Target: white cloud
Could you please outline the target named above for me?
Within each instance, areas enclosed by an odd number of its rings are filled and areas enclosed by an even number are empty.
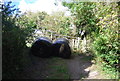
[[[37,0],[36,2],[32,3],[28,3],[28,4],[23,0],[21,0],[19,6],[18,6],[22,12],[28,11],[29,10],[34,12],[39,11],[44,11],[48,13],[49,14],[51,14],[53,10],[54,11],[66,11],[67,9],[67,7],[62,6],[62,4],[59,0],[58,2],[58,6],[54,5],[55,1],[56,0]]]
[[[20,11],[25,12],[27,9],[28,11],[28,6],[24,0],[21,0],[19,4],[21,4],[17,7],[20,8]]]

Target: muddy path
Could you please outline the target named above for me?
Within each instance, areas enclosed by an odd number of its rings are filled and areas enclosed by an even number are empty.
[[[32,55],[28,55],[26,59],[29,60],[25,63],[25,67],[23,73],[24,73],[23,75],[23,79],[99,79],[103,78],[95,68],[96,68],[92,62],[92,60],[91,56],[86,56],[82,54],[80,55],[73,55],[71,59],[64,59],[56,57],[50,58],[42,58],[36,57]]]

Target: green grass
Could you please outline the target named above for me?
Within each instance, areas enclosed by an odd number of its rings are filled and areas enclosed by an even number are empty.
[[[96,69],[98,69],[99,73],[103,75],[101,76],[105,76],[106,79],[119,79],[119,72],[117,72],[112,68],[108,68],[101,66],[104,65],[100,63],[96,63],[97,67]]]
[[[50,63],[51,63],[49,66],[50,69],[51,67],[52,71],[51,70],[50,75],[46,77],[48,78],[45,79],[69,79],[70,77],[68,73],[68,71],[65,60],[61,58],[53,57],[55,58],[52,58]]]
[[[88,61],[92,61],[93,59],[93,57],[91,56],[83,56],[85,57],[81,58],[81,60]]]

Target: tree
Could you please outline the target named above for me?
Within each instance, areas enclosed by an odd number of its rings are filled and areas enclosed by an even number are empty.
[[[75,26],[76,25],[77,29],[76,33],[77,31],[77,36],[80,36],[81,32],[79,31],[84,31],[89,35],[93,32],[97,30],[97,25],[96,27],[97,19],[95,16],[95,14],[94,10],[96,6],[95,7],[95,3],[85,2],[75,2],[77,3],[73,2],[67,3],[68,2],[63,2],[63,5],[68,7],[70,10],[74,19],[73,18],[74,22]]]
[[[22,71],[23,65],[23,56],[24,56],[23,52],[26,48],[26,42],[25,44],[26,38],[27,37],[28,37],[31,32],[30,32],[32,27],[31,26],[33,25],[29,25],[29,23],[25,24],[21,24],[22,20],[21,22],[17,19],[21,18],[19,16],[19,10],[14,8],[15,7],[10,4],[13,2],[9,2],[2,5],[2,54],[3,58],[2,56],[3,68],[3,79],[5,79],[18,78],[22,76],[20,75]],[[26,22],[25,20],[24,23]]]

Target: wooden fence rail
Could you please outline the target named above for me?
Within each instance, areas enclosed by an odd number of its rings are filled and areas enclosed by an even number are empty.
[[[36,31],[32,33],[32,37],[29,37],[26,42],[27,42],[27,46],[31,46],[32,44],[37,38],[42,37],[47,37],[54,41],[58,38],[65,38],[69,40],[69,44],[72,50],[82,50],[80,51],[86,52],[86,45],[87,47],[86,42],[87,42],[85,37],[82,41],[80,37],[78,37],[66,36],[58,34],[55,32],[48,30],[42,29],[40,30],[34,30]]]

